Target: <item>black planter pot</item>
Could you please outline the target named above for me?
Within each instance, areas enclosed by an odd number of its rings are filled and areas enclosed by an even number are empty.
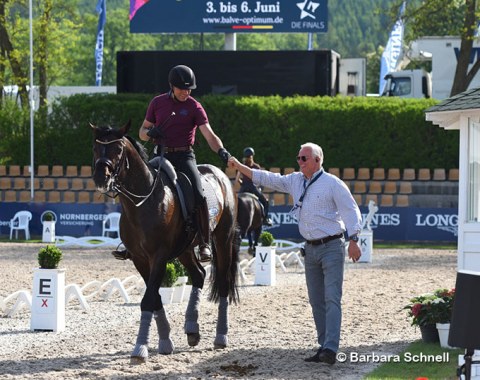
[[[439,336],[438,331],[435,324],[428,324],[430,325],[420,326],[421,335],[422,337],[422,341],[425,343],[438,343],[439,341]]]

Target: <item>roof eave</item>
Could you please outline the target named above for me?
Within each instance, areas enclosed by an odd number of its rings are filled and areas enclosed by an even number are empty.
[[[467,117],[476,115],[477,117],[480,112],[480,108],[473,109],[467,109],[469,110],[462,109],[451,111],[442,111],[426,112],[426,120],[431,122],[437,125],[442,128],[447,129],[460,129],[459,120],[460,122],[460,116],[465,116]]]

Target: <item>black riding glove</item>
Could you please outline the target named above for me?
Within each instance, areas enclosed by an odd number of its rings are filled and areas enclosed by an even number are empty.
[[[225,164],[228,164],[228,161],[231,156],[231,155],[226,149],[222,148],[220,148],[217,153],[218,153],[219,156]]]
[[[163,137],[163,135],[159,128],[152,128],[147,132],[147,136],[154,139],[159,139]]]

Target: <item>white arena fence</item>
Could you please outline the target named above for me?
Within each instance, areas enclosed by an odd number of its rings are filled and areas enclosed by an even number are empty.
[[[90,307],[88,301],[95,299],[105,301],[114,297],[121,297],[125,303],[130,303],[130,296],[135,293],[142,295],[146,288],[144,281],[140,276],[133,275],[124,279],[112,278],[103,283],[97,280],[89,282],[82,286],[77,284],[70,284],[65,287],[65,305],[75,300],[79,303],[81,309],[87,311]],[[301,244],[285,240],[276,240],[275,247],[277,252],[276,259],[276,266],[284,273],[288,271],[286,267],[291,267],[295,270],[304,270],[304,263],[300,253]],[[79,246],[87,248],[114,247],[123,246],[120,240],[106,237],[85,237],[77,238],[66,236],[58,236],[55,244],[59,247]],[[0,297],[0,310],[7,317],[12,317],[24,308],[31,310],[32,302],[31,291],[23,289],[15,292],[5,297]],[[244,259],[238,263],[238,271],[241,283],[245,285],[248,280],[247,274],[254,274],[254,264],[256,258]],[[174,285],[181,297],[173,297],[174,302],[182,302],[188,300],[191,287],[182,278]],[[211,265],[205,266],[207,281],[211,272]]]

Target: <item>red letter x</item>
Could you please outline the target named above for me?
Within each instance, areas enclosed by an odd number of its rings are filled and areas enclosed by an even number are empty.
[[[48,299],[42,299],[42,303],[41,307],[45,307],[49,308],[48,307],[47,303]]]

